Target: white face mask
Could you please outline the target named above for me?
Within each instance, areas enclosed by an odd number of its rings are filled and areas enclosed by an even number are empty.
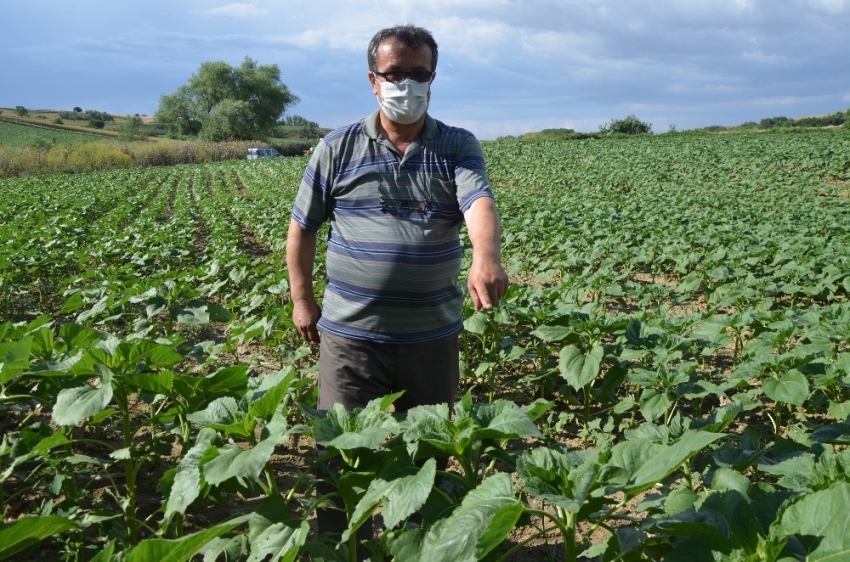
[[[426,112],[429,102],[428,93],[430,82],[416,82],[410,78],[398,83],[386,81],[380,83],[381,93],[379,104],[386,115],[391,121],[401,124],[410,124],[415,122]]]

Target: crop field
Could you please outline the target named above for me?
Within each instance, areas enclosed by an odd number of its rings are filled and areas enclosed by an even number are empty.
[[[79,142],[103,141],[105,137],[101,135],[89,134],[51,128],[44,128],[26,125],[0,120],[0,146],[13,147],[58,144],[68,144]]]
[[[824,130],[792,134],[664,135],[563,142],[498,141],[484,148],[503,224],[503,259],[513,284],[506,298],[490,313],[475,313],[467,301],[461,345],[462,379],[458,402],[394,414],[391,395],[358,412],[315,411],[317,349],[301,343],[291,324],[284,250],[289,211],[307,160],[301,157],[0,179],[0,560],[352,560],[357,528],[374,521],[373,560],[448,562],[480,560],[705,561],[850,560],[850,161],[850,133]],[[344,545],[333,544],[315,532],[315,509],[340,498],[350,521]],[[321,292],[323,246],[314,272]],[[449,457],[446,471],[435,461]]]

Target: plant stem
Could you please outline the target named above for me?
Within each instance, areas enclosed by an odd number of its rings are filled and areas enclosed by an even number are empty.
[[[128,451],[129,458],[124,461],[126,492],[128,500],[128,506],[126,510],[126,522],[128,529],[128,536],[131,544],[137,544],[138,526],[136,516],[136,492],[135,488],[138,466],[131,453],[133,435],[126,394],[123,388],[116,388],[114,394],[122,415],[124,446]]]
[[[558,516],[552,514],[544,510],[540,509],[526,508],[527,513],[532,516],[536,515],[542,519],[547,518],[553,522],[561,532],[564,539],[564,544],[565,562],[576,562],[578,553],[576,546],[575,528],[576,522],[575,514],[567,512],[560,508],[557,508]]]
[[[277,483],[275,478],[274,473],[269,465],[267,463],[265,470],[270,489],[271,489],[271,495],[278,495],[279,493]]]
[[[526,538],[506,552],[501,557],[497,559],[497,562],[507,561],[515,553],[519,552],[524,546],[532,541],[537,539],[554,530],[560,528],[554,524],[553,526],[542,529]]]

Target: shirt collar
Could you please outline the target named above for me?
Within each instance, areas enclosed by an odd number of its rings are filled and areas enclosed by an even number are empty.
[[[380,108],[364,119],[364,130],[366,135],[371,139],[376,140],[381,136],[378,127],[378,123]],[[424,125],[421,137],[422,141],[436,138],[438,135],[438,129],[436,121],[426,112]]]

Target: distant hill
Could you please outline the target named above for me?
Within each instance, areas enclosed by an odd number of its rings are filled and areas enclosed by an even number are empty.
[[[110,134],[78,131],[72,128],[63,128],[46,126],[39,124],[22,123],[0,116],[0,146],[13,147],[30,147],[47,146],[57,144],[68,144],[80,142],[88,142],[118,139],[115,134]]]
[[[86,122],[78,121],[73,121],[67,122],[59,117],[61,112],[53,110],[36,110],[28,111],[26,116],[17,115],[14,109],[4,108],[0,108],[0,120],[9,123],[15,123],[19,125],[74,132],[102,137],[114,137],[119,134],[112,127],[100,129],[94,127],[86,126]]]

